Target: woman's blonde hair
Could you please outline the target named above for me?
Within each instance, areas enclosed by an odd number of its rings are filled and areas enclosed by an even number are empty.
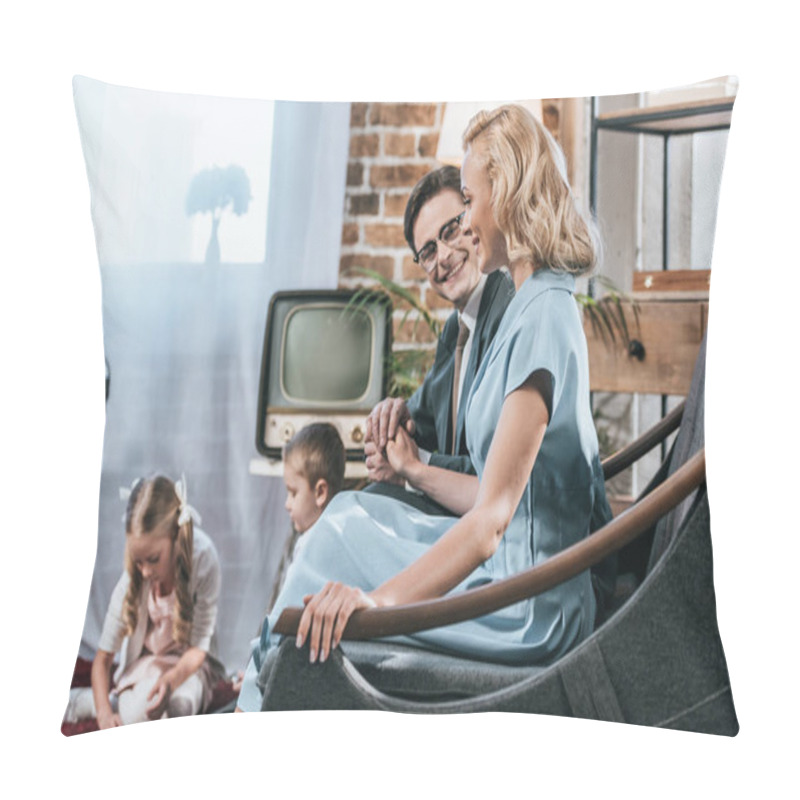
[[[536,268],[548,267],[576,274],[585,274],[596,266],[599,258],[598,242],[594,226],[585,219],[576,206],[567,181],[563,155],[554,139],[526,108],[516,105],[505,105],[491,111],[480,111],[469,121],[462,140],[464,149],[480,147],[480,156],[487,171],[492,191],[491,202],[495,220],[505,238],[510,263],[522,259],[531,261]]]
[[[139,536],[152,534],[157,529],[169,530],[174,549],[175,572],[174,583],[176,598],[173,621],[173,638],[176,643],[189,644],[193,618],[193,599],[190,592],[193,552],[193,522],[191,518],[179,526],[180,504],[174,482],[164,476],[158,475],[152,478],[139,480],[132,489],[128,502],[125,518],[126,537],[133,535]],[[129,636],[136,630],[143,579],[141,573],[132,562],[129,551],[126,546],[125,561],[130,580],[123,606],[123,614]]]

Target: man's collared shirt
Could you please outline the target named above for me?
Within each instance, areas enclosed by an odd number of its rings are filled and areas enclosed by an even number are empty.
[[[458,312],[459,321],[464,323],[468,329],[469,333],[462,356],[462,368],[459,378],[456,411],[460,408],[462,391],[468,364],[477,321],[477,316],[479,311],[487,276],[483,274],[470,296],[463,310]],[[420,448],[419,457],[423,464],[429,464],[431,453]]]

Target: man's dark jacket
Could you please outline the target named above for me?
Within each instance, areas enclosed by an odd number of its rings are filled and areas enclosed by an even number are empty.
[[[466,442],[464,413],[467,398],[479,365],[497,331],[505,310],[515,293],[513,282],[506,272],[498,270],[493,272],[487,277],[478,311],[470,352],[463,383],[459,405],[457,424],[458,449],[456,455],[451,455],[452,423],[452,388],[454,376],[455,349],[458,332],[458,312],[454,311],[446,321],[438,342],[434,362],[420,387],[408,401],[407,406],[416,426],[415,439],[417,445],[431,453],[430,464],[457,472],[476,473],[469,458]],[[394,496],[428,513],[453,515],[426,496],[411,492],[393,484],[376,483],[366,487],[368,491]]]

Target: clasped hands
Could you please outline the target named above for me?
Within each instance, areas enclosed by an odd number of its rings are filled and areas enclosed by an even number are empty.
[[[369,480],[376,482],[387,482],[404,485],[420,462],[418,448],[413,438],[415,424],[403,399],[399,398],[386,398],[373,409],[366,422],[365,449],[365,461]]]

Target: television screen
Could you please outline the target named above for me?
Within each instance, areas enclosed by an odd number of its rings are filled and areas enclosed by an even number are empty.
[[[305,404],[352,404],[361,401],[369,389],[373,366],[372,352],[375,345],[374,323],[368,312],[363,309],[343,309],[340,304],[314,303],[293,308],[287,317],[283,333],[281,376],[282,393],[290,401]]]
[[[386,368],[391,350],[391,303],[386,295],[374,292],[334,290],[277,292],[270,301],[263,350],[256,442],[260,454],[279,459],[283,445],[301,428],[313,422],[329,422],[338,428],[350,460],[362,458],[366,416],[386,394]]]

